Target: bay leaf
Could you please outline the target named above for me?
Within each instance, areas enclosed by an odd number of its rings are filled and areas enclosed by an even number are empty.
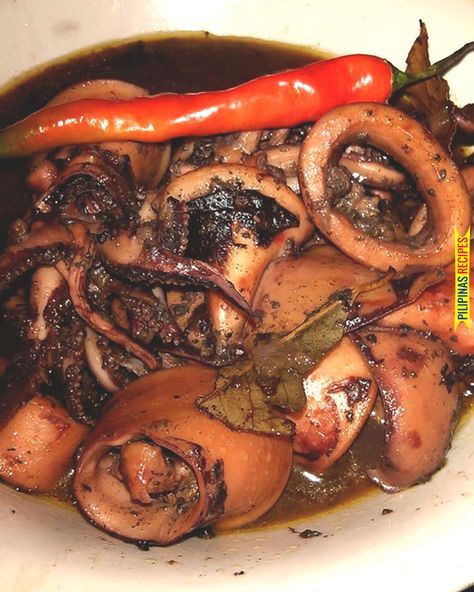
[[[282,338],[282,343],[291,343],[292,348],[310,357],[315,365],[333,346],[339,342],[343,335],[345,323],[356,296],[360,292],[355,288],[349,288],[337,292],[319,309],[309,315],[304,322]]]
[[[393,101],[394,105],[416,118],[428,128],[443,146],[449,151],[456,129],[456,124],[454,116],[454,106],[450,99],[449,85],[445,79],[440,76],[436,76],[425,81],[411,85],[395,96]],[[424,22],[420,20],[420,33],[411,48],[406,61],[407,65],[406,72],[412,74],[417,74],[427,69],[431,64],[429,56],[427,27]]]
[[[299,373],[290,368],[282,371],[281,375],[276,387],[275,393],[271,395],[270,400],[271,404],[283,409],[293,412],[297,412],[302,410],[306,403],[306,397],[303,378]]]
[[[344,333],[347,319],[356,298],[359,294],[377,289],[393,277],[391,272],[376,281],[335,292],[320,308],[313,312],[297,327],[286,335],[275,335],[258,342],[252,352],[250,358],[230,367],[220,369],[214,391],[196,402],[199,408],[234,429],[280,436],[291,436],[294,432],[294,423],[282,416],[281,410],[296,412],[302,410],[307,402],[304,387],[304,378],[330,350],[338,344]]]
[[[280,436],[292,436],[294,432],[294,423],[280,415],[276,414],[262,390],[256,382],[252,380],[250,375],[245,375],[240,379],[234,379],[225,386],[215,390],[211,395],[198,401],[199,408],[227,425],[233,429],[256,432],[264,434]]]

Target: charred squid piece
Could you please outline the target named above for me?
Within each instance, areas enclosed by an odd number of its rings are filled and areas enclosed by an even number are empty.
[[[30,296],[30,306],[33,314],[29,321],[27,337],[30,339],[36,339],[42,342],[47,338],[50,328],[45,317],[45,312],[48,306],[54,299],[56,294],[65,288],[65,281],[59,272],[53,267],[40,267],[34,273],[31,281]]]
[[[142,199],[130,176],[128,161],[124,158],[110,152],[104,151],[102,147],[92,147],[85,146],[72,148],[63,156],[69,159],[58,174],[54,184],[34,202],[34,212],[44,214],[59,209],[59,215],[67,220],[78,220],[88,222],[99,227],[104,221],[109,225],[120,227],[138,223],[138,214]]]
[[[312,235],[313,229],[303,205],[295,194],[285,185],[279,184],[271,177],[256,169],[237,165],[227,166],[222,165],[206,167],[180,177],[167,186],[160,205],[159,218],[167,221],[166,227],[160,231],[170,236],[169,226],[187,219],[182,215],[175,216],[177,201],[189,214],[188,222],[180,228],[174,228],[174,235],[186,235],[186,243],[180,238],[175,248],[183,250],[182,254],[209,262],[232,283],[245,300],[251,303],[265,267],[275,258],[292,253]],[[217,342],[217,353],[222,356],[228,349],[229,345],[239,337],[245,318],[243,314],[217,292],[211,291],[208,296],[209,314]]]
[[[356,347],[347,336],[334,349],[328,353],[305,380],[304,385],[307,402],[302,412],[289,414],[288,417],[295,423],[296,431],[293,447],[295,452],[309,460],[311,469],[317,472],[324,471],[343,455],[350,447],[367,420],[374,404],[377,394],[377,387],[367,363]]]
[[[156,144],[133,142],[109,142],[100,144],[101,151],[125,158],[130,166],[136,187],[155,188],[165,173],[170,159],[170,143]],[[123,81],[110,79],[100,79],[88,81],[73,85],[60,93],[47,104],[53,105],[85,99],[126,100],[148,95],[148,91],[138,86]],[[49,155],[41,154],[34,158],[27,182],[29,186],[36,194],[40,195],[49,190],[56,181],[59,173],[57,166]]]
[[[221,528],[237,527],[251,522],[268,510],[280,496],[287,481],[291,465],[291,439],[234,431],[200,411],[195,404],[196,399],[211,392],[215,388],[216,371],[203,366],[193,365],[158,372],[141,379],[115,395],[80,454],[74,478],[73,491],[81,510],[95,525],[119,537],[165,545],[177,540],[199,527],[212,523]]]
[[[457,416],[459,389],[453,377],[454,365],[448,349],[436,340],[415,332],[368,329],[355,335],[354,340],[369,362],[374,377],[379,387],[384,409],[386,430],[384,454],[376,467],[368,472],[370,478],[388,492],[394,492],[425,480],[441,467],[450,444]]]
[[[180,255],[162,247],[154,241],[141,240],[134,236],[128,236],[122,232],[118,238],[107,241],[99,247],[104,265],[111,273],[131,282],[153,287],[157,285],[188,286],[211,287],[220,291],[232,302],[246,313],[249,313],[249,306],[245,299],[227,279],[217,269],[203,261]]]
[[[435,139],[418,123],[403,113],[386,105],[362,103],[336,108],[319,120],[313,127],[305,142],[301,153],[299,178],[305,203],[316,226],[331,242],[358,262],[384,271],[391,267],[401,271],[410,266],[445,266],[453,260],[454,227],[462,234],[467,230],[471,219],[471,208],[469,196],[459,171]],[[350,190],[344,170],[337,168],[337,157],[346,144],[362,141],[386,152],[411,174],[427,205],[429,222],[432,227],[431,236],[424,236],[424,230],[413,237],[407,237],[394,240],[379,240],[357,229],[346,215],[335,207],[335,202],[344,204],[344,197]]]
[[[95,245],[84,226],[77,224],[71,225],[71,231],[74,235],[75,245],[75,254],[68,270],[64,264],[57,266],[68,282],[72,302],[77,313],[90,327],[111,341],[119,345],[142,361],[151,370],[159,368],[161,363],[154,355],[133,340],[110,321],[90,307],[87,298],[86,280],[95,254]]]
[[[66,228],[58,224],[48,224],[35,229],[20,242],[9,247],[0,257],[0,293],[8,288],[25,273],[37,267],[45,265],[53,265],[66,256],[72,245],[73,238]]]

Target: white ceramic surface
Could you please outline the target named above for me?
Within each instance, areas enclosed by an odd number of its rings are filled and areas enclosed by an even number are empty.
[[[397,495],[378,494],[350,507],[298,525],[320,530],[327,536],[304,540],[284,529],[222,536],[209,541],[191,539],[173,547],[143,552],[94,530],[76,514],[0,486],[0,592],[108,592],[142,592],[215,589],[224,590],[288,590],[300,586],[307,590],[423,590],[446,592],[458,590],[474,581],[473,537],[474,525],[474,424],[474,417],[458,431],[446,466],[428,483]],[[439,58],[474,36],[474,4],[473,0],[398,1],[384,6],[377,0],[312,0],[203,0],[199,1],[149,0],[0,0],[0,84],[34,65],[94,43],[162,30],[206,30],[218,34],[246,35],[317,46],[337,52],[368,52],[383,55],[400,66],[417,31],[419,17],[428,22],[433,58]],[[456,97],[462,102],[473,99],[474,56],[470,56],[449,78]],[[382,508],[391,508],[393,513],[382,516]]]

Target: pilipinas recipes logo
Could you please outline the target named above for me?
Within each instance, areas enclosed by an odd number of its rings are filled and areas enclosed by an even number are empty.
[[[455,228],[455,308],[454,331],[460,323],[464,323],[469,331],[470,329],[470,232],[470,227],[464,235],[460,235]]]

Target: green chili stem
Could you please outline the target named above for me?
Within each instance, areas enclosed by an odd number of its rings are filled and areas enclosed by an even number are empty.
[[[466,55],[474,50],[474,41],[468,43],[447,57],[440,60],[419,73],[415,74],[404,72],[392,66],[393,70],[393,79],[392,83],[393,91],[395,92],[400,89],[418,82],[424,81],[435,76],[445,73],[461,61]]]

